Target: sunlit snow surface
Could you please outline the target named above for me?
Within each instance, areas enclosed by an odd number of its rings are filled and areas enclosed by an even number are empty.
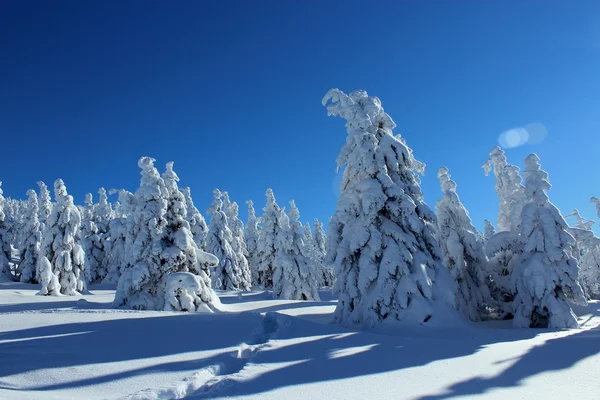
[[[235,293],[220,292],[222,313],[137,312],[109,309],[115,289],[104,286],[92,287],[93,295],[77,297],[38,297],[35,286],[2,282],[0,291],[0,399],[166,399],[179,398],[208,399],[221,398],[258,399],[442,399],[450,398],[521,399],[597,399],[600,375],[600,303],[594,302],[587,308],[576,308],[583,329],[568,331],[548,331],[510,328],[510,322],[464,323],[448,327],[413,327],[385,324],[370,332],[345,329],[330,323],[335,303],[330,293],[321,291],[321,302],[273,301],[269,293],[253,292],[239,296]]]

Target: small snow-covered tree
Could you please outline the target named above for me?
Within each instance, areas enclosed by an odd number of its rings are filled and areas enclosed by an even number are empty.
[[[437,175],[440,180],[443,197],[436,203],[436,213],[438,221],[437,238],[442,251],[443,260],[457,283],[457,308],[468,318],[473,321],[478,321],[486,311],[490,298],[489,289],[486,284],[484,265],[486,261],[481,242],[477,240],[476,230],[467,211],[456,193],[456,184],[450,177],[448,167],[440,167]]]
[[[276,202],[273,191],[270,188],[266,190],[267,202],[261,217],[262,226],[257,247],[257,255],[256,259],[258,274],[258,284],[265,289],[269,289],[273,288],[273,272],[275,268],[276,249],[276,245],[278,230],[278,222],[282,212]]]
[[[11,248],[12,236],[9,229],[8,218],[5,211],[6,205],[6,201],[3,195],[2,182],[0,182],[0,281],[5,280],[12,280],[14,279],[10,270]]]
[[[248,218],[245,227],[246,250],[247,252],[246,256],[249,264],[252,280],[252,286],[256,286],[259,282],[258,269],[258,244],[260,233],[259,218],[256,218],[254,206],[252,200],[247,200],[248,210]]]
[[[127,262],[118,281],[117,289],[113,303],[115,307],[123,307],[141,310],[159,310],[164,308],[164,284],[163,277],[164,273],[161,267],[161,255],[163,250],[161,242],[166,224],[166,220],[168,191],[163,180],[154,165],[155,159],[148,157],[143,157],[137,162],[142,171],[140,185],[135,194],[135,204],[131,214],[127,219],[127,228],[125,248]]]
[[[319,300],[318,287],[319,278],[312,264],[308,249],[303,240],[303,227],[299,220],[299,211],[292,199],[288,216],[284,212],[278,220],[279,230],[276,243],[277,250],[276,255],[275,269],[273,275],[273,295],[275,299],[294,300],[309,300],[314,301]]]
[[[484,243],[484,250],[488,260],[486,273],[491,296],[494,302],[494,310],[498,318],[511,318],[513,310],[512,304],[515,294],[515,289],[511,281],[511,276],[515,266],[522,251],[523,246],[518,232],[506,231],[495,233]]]
[[[525,192],[519,168],[508,163],[504,152],[500,147],[496,146],[490,153],[490,157],[482,166],[487,177],[493,168],[496,181],[495,187],[499,200],[499,210],[497,222],[498,231],[518,231],[520,225],[521,211],[525,203]]]
[[[596,300],[600,298],[600,238],[595,236],[592,227],[595,222],[592,220],[588,221],[582,217],[576,208],[572,214],[565,216],[565,219],[573,217],[577,219],[574,226],[569,228],[569,231],[576,241],[574,256],[577,260],[580,268],[579,278],[580,284],[587,298]]]
[[[424,323],[434,317],[434,310],[448,305],[455,306],[455,282],[441,262],[441,252],[435,238],[436,217],[424,202],[417,172],[422,172],[424,165],[416,160],[405,142],[391,132],[396,126],[389,115],[385,113],[378,98],[369,96],[362,90],[347,95],[337,89],[331,89],[324,98],[322,104],[327,105],[328,113],[346,119],[347,139],[337,159],[338,167],[345,167],[336,210],[330,221],[327,248],[327,262],[335,267],[337,276],[334,290],[340,295],[334,319],[341,324],[357,323],[370,326],[387,319]]]
[[[107,276],[109,271],[106,259],[107,259],[110,246],[110,228],[112,220],[116,217],[111,205],[108,201],[106,190],[103,188],[98,189],[99,199],[98,203],[93,206],[93,219],[96,230],[98,239],[98,243],[94,246],[97,250],[95,257],[98,261],[93,278],[94,281],[103,281]]]
[[[206,243],[207,243],[207,250],[218,258],[219,262],[212,276],[212,284],[215,289],[228,290],[249,290],[249,282],[245,277],[235,251],[232,246],[233,237],[228,224],[227,216],[223,208],[222,194],[217,188],[213,192],[214,198],[213,202],[208,212],[210,216],[210,221]]]
[[[110,220],[108,230],[109,236],[104,243],[106,255],[103,261],[102,270],[106,270],[106,275],[103,280],[103,283],[118,283],[120,277],[128,262],[128,257],[126,247],[128,232],[128,218],[132,213],[135,208],[136,200],[135,195],[127,190],[122,189],[118,191],[119,201],[114,213],[115,217]],[[110,194],[118,193],[115,189],[111,189]]]
[[[51,200],[50,193],[45,183],[41,181],[37,182],[39,189],[39,221],[41,224],[45,224],[47,219],[50,215],[52,211],[52,204]]]
[[[243,222],[239,218],[239,207],[237,203],[230,200],[227,192],[223,192],[224,199],[226,199],[226,203],[224,200],[224,210],[227,217],[228,226],[230,229],[232,236],[232,240],[231,245],[236,257],[237,262],[242,274],[242,282],[239,286],[245,290],[249,290],[252,283],[251,273],[247,257],[247,249]]]
[[[191,195],[191,191],[189,187],[183,188],[183,193],[186,201],[186,205],[187,213],[186,219],[188,222],[195,242],[199,248],[205,250],[207,245],[205,244],[208,228],[205,219],[200,212],[195,206]]]
[[[85,254],[80,242],[79,233],[81,222],[80,212],[74,204],[72,196],[68,195],[65,185],[61,179],[57,179],[54,184],[55,204],[50,215],[47,219],[40,250],[40,255],[37,272],[41,285],[40,295],[77,295],[86,291],[86,285],[84,273],[85,269]]]
[[[160,268],[164,276],[164,310],[183,311],[196,311],[207,308],[214,300],[216,296],[211,288],[210,274],[208,268],[217,264],[218,261],[214,255],[206,253],[200,249],[194,240],[187,218],[186,200],[185,195],[177,188],[179,179],[173,168],[173,162],[169,162],[162,176],[168,193],[168,202],[165,216],[166,224],[161,240]]]
[[[20,282],[25,283],[38,283],[38,278],[36,273],[36,269],[39,261],[39,255],[41,239],[41,225],[39,221],[39,211],[37,195],[34,190],[27,191],[28,199],[27,216],[25,226],[23,230],[23,236],[20,241],[22,247],[19,249],[20,259],[18,267],[18,274]]]
[[[579,269],[576,259],[571,255],[575,239],[568,233],[568,226],[557,208],[549,201],[546,191],[551,188],[547,173],[541,169],[539,158],[535,153],[525,158],[526,167],[524,172],[526,195],[530,201],[523,207],[520,232],[523,252],[512,274],[512,280],[517,293],[513,303],[514,311],[514,326],[522,327],[577,328],[577,319],[570,306],[569,301],[579,304],[586,304],[585,298],[579,283]]]
[[[88,193],[85,198],[85,205],[82,209],[82,222],[81,227],[82,243],[86,258],[86,280],[91,283],[102,279],[103,277],[98,275],[98,271],[103,262],[104,254],[103,246],[99,235],[95,219],[95,208],[93,203],[92,194]]]
[[[323,228],[323,223],[316,218],[313,219],[313,242],[316,262],[318,267],[321,272],[321,277],[320,286],[333,287],[335,280],[335,271],[326,262],[326,242],[327,240],[325,232]]]

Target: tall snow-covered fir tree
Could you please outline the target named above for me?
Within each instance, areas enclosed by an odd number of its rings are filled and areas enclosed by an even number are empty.
[[[197,311],[201,309],[205,309],[212,303],[216,296],[211,288],[209,267],[216,265],[218,261],[214,255],[206,253],[199,248],[194,239],[187,217],[186,200],[185,196],[179,189],[177,183],[179,179],[173,168],[173,162],[169,162],[162,176],[168,193],[167,211],[165,216],[166,224],[161,241],[160,267],[165,277],[164,311]]]
[[[303,240],[303,227],[299,220],[299,212],[293,200],[291,200],[288,215],[283,212],[278,220],[279,230],[276,242],[277,249],[276,254],[275,269],[273,275],[273,297],[277,299],[292,300],[319,300],[318,288],[319,277],[313,265],[308,249]]]
[[[446,308],[442,313],[452,313],[455,305],[455,284],[447,269],[441,264],[441,252],[435,237],[436,216],[424,202],[417,173],[424,166],[416,160],[403,140],[391,131],[397,126],[384,111],[378,98],[369,96],[362,90],[347,95],[337,89],[331,89],[324,98],[323,105],[327,105],[328,113],[346,119],[347,139],[337,159],[338,167],[345,168],[336,210],[330,221],[327,248],[328,264],[334,265],[337,273],[335,291],[340,295],[334,319],[343,324],[355,323],[370,326],[387,319],[424,323],[435,317],[435,309]]]
[[[61,179],[57,179],[54,184],[55,202],[51,213],[47,219],[40,249],[40,255],[37,272],[38,278],[41,284],[40,295],[77,295],[87,291],[85,279],[85,254],[80,242],[79,234],[81,222],[81,216],[78,208],[74,205],[72,196],[68,195],[65,185]]]
[[[23,236],[20,241],[22,247],[19,249],[20,259],[17,272],[20,282],[25,283],[39,283],[36,271],[39,260],[39,256],[42,232],[41,231],[41,225],[39,221],[39,213],[38,200],[36,192],[30,189],[27,193],[28,199],[27,216],[25,220],[25,226],[23,230]]]
[[[520,226],[521,211],[525,203],[525,192],[519,168],[508,163],[504,152],[500,147],[496,146],[490,153],[490,157],[482,166],[486,176],[493,170],[496,180],[495,187],[499,200],[499,211],[497,219],[497,228],[499,232],[506,231],[510,231],[517,232]]]
[[[260,233],[259,218],[256,218],[254,206],[252,200],[247,200],[248,210],[248,218],[245,227],[245,233],[247,257],[251,273],[252,281],[252,286],[257,286],[259,279],[257,265],[258,267],[258,244]]]
[[[327,238],[323,227],[323,223],[316,218],[313,219],[313,239],[315,258],[318,267],[321,272],[320,275],[321,276],[320,285],[327,287],[333,287],[335,280],[335,272],[333,268],[326,263],[326,248]]]
[[[524,171],[526,196],[530,201],[523,207],[521,221],[520,238],[523,245],[523,252],[512,274],[512,279],[516,294],[513,304],[514,312],[514,326],[520,327],[578,328],[577,319],[569,303],[586,304],[583,292],[579,284],[579,268],[576,260],[572,255],[575,239],[568,233],[568,226],[558,210],[549,200],[546,192],[551,188],[547,173],[541,169],[537,154],[531,154],[524,159],[526,167]]]
[[[109,271],[107,261],[110,244],[110,228],[112,220],[116,217],[111,205],[108,201],[106,190],[103,188],[98,189],[99,199],[98,204],[95,204],[93,209],[94,215],[93,219],[95,224],[99,241],[98,247],[101,252],[96,255],[99,262],[96,268],[95,276],[94,280],[103,281],[107,276]]]
[[[207,245],[207,251],[213,254],[218,258],[219,262],[212,275],[212,284],[215,289],[228,290],[249,290],[250,283],[249,276],[245,276],[242,267],[232,246],[233,239],[231,230],[230,230],[222,199],[223,195],[217,188],[213,192],[214,198],[213,202],[208,212],[210,216],[210,222],[206,241]]]
[[[477,238],[476,230],[467,211],[456,193],[456,184],[451,178],[447,167],[440,167],[437,175],[440,180],[443,197],[436,203],[436,213],[438,221],[437,238],[442,251],[443,260],[457,283],[457,308],[468,318],[473,321],[479,321],[485,312],[490,299],[490,293],[485,280],[485,271],[484,266],[486,259],[481,243]]]
[[[230,229],[232,236],[232,240],[231,245],[242,273],[242,283],[240,286],[246,290],[250,289],[252,282],[252,278],[247,256],[247,251],[244,227],[243,223],[239,218],[239,207],[237,203],[230,200],[227,192],[223,192],[224,199],[227,199],[224,203],[224,210],[227,217],[228,226]]]
[[[168,191],[163,180],[154,165],[155,159],[148,157],[143,157],[137,162],[142,171],[140,185],[135,194],[135,204],[130,215],[127,219],[127,228],[125,248],[125,258],[127,262],[121,272],[113,305],[117,307],[122,307],[143,310],[161,310],[164,306],[164,292],[163,271],[161,267],[161,254],[163,250],[161,242],[166,224],[166,220]]]
[[[46,184],[41,181],[37,182],[39,189],[39,195],[38,199],[39,209],[39,221],[41,224],[45,224],[47,219],[50,215],[52,211],[53,205],[51,201],[51,196]]]
[[[5,280],[12,280],[14,279],[10,270],[11,250],[12,236],[9,229],[7,213],[5,211],[6,201],[3,195],[2,182],[0,182],[0,281]]]
[[[195,242],[200,249],[205,250],[206,246],[205,242],[208,231],[208,227],[204,217],[195,206],[191,194],[191,189],[188,187],[183,188],[183,192],[186,202],[187,215],[186,218],[189,224]]]
[[[273,288],[273,273],[275,268],[276,248],[276,244],[278,232],[278,221],[281,216],[282,212],[276,202],[273,191],[269,188],[266,192],[267,202],[261,217],[262,227],[257,246],[257,254],[256,258],[258,275],[258,280],[257,284],[265,289],[269,289]]]

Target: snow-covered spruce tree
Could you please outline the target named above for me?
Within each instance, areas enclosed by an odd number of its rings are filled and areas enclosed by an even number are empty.
[[[0,281],[9,280],[9,281],[14,279],[10,270],[11,250],[12,235],[9,228],[7,213],[5,211],[6,201],[3,195],[2,184],[0,180]]]
[[[313,221],[313,242],[315,250],[315,259],[318,267],[321,272],[321,277],[320,286],[333,287],[335,280],[335,270],[325,263],[326,257],[326,244],[327,240],[325,232],[323,228],[323,223],[316,218]]]
[[[17,272],[21,283],[39,283],[36,271],[39,260],[39,256],[41,237],[41,225],[39,221],[39,211],[37,195],[34,190],[27,191],[28,199],[27,216],[25,220],[25,226],[23,230],[23,236],[20,241],[21,245],[19,251],[20,255],[20,259]]]
[[[258,253],[258,244],[260,233],[259,218],[256,218],[254,206],[252,200],[247,200],[248,210],[248,218],[245,227],[246,250],[247,252],[246,256],[250,267],[252,281],[252,286],[257,286],[259,281],[258,271],[257,267],[258,263],[257,257]]]
[[[91,193],[87,193],[85,199],[85,206],[81,209],[82,217],[81,232],[83,249],[84,249],[86,257],[86,280],[90,283],[95,282],[102,279],[104,277],[99,276],[98,271],[103,262],[104,254],[103,246],[100,238],[95,220],[95,208]]]
[[[168,198],[167,211],[165,217],[166,223],[161,242],[160,267],[165,275],[164,311],[197,311],[201,309],[210,309],[209,305],[213,302],[216,296],[211,288],[210,274],[208,267],[216,265],[218,261],[214,255],[206,253],[200,249],[194,240],[187,218],[186,199],[184,195],[178,188],[179,179],[173,169],[173,162],[168,162],[162,177],[168,192]]]
[[[596,237],[592,229],[594,222],[593,220],[588,221],[580,215],[579,211],[575,209],[572,214],[565,216],[565,219],[573,217],[577,219],[574,226],[569,228],[569,232],[575,238],[576,244],[574,256],[577,259],[580,270],[579,275],[579,281],[586,296],[586,298],[595,300],[600,299],[600,238]]]
[[[273,272],[275,268],[276,248],[276,244],[278,232],[278,221],[281,216],[282,212],[276,202],[273,191],[270,188],[266,190],[267,202],[261,217],[262,226],[257,247],[257,254],[256,258],[258,274],[258,280],[257,284],[265,289],[269,289],[273,288]]]
[[[490,300],[490,293],[485,280],[485,272],[484,265],[486,261],[481,242],[477,240],[476,230],[467,211],[456,193],[456,184],[451,178],[447,167],[440,167],[437,175],[440,180],[443,197],[436,203],[436,213],[438,221],[437,238],[442,251],[443,260],[457,283],[457,308],[468,318],[473,321],[479,321],[485,313]]]
[[[519,168],[508,163],[504,152],[500,147],[496,146],[490,153],[490,157],[482,166],[487,177],[493,168],[496,180],[495,187],[499,200],[499,210],[497,220],[497,228],[499,232],[506,231],[518,231],[520,225],[521,211],[525,203],[525,191],[523,186]]]
[[[119,202],[114,212],[115,217],[110,220],[108,229],[109,237],[104,241],[104,245],[106,253],[102,267],[107,273],[103,280],[103,283],[118,283],[120,277],[128,262],[128,258],[126,249],[128,226],[128,218],[132,213],[135,208],[136,200],[135,195],[127,190],[122,189],[118,191]],[[117,193],[116,189],[111,189],[110,194]]]
[[[73,198],[68,194],[64,183],[61,179],[57,179],[54,184],[54,190],[56,203],[47,219],[40,249],[40,255],[37,272],[41,285],[40,295],[77,295],[86,292],[85,272],[85,255],[80,242],[79,233],[81,222],[81,216],[79,211],[73,203]]]
[[[213,254],[218,258],[219,262],[211,277],[213,288],[223,290],[249,290],[249,281],[247,281],[232,245],[233,239],[226,214],[223,208],[222,194],[217,188],[213,192],[214,198],[213,202],[208,212],[210,216],[210,222],[206,241],[207,245],[207,251]]]
[[[522,213],[520,234],[523,247],[523,252],[512,274],[512,280],[517,293],[513,303],[514,313],[514,326],[520,327],[578,328],[577,319],[570,306],[569,301],[583,305],[587,303],[579,283],[579,267],[572,255],[574,239],[569,233],[567,224],[556,207],[549,201],[546,191],[551,188],[547,173],[541,169],[537,154],[531,154],[524,159],[526,167],[524,172],[526,194],[529,201],[524,207]]]
[[[292,300],[304,300],[319,301],[318,289],[319,277],[312,264],[308,249],[303,240],[303,227],[299,220],[299,211],[292,199],[288,216],[284,212],[278,220],[279,230],[276,243],[277,250],[276,255],[275,269],[273,275],[273,297],[277,299]]]
[[[187,213],[186,219],[189,223],[193,238],[196,244],[200,249],[205,250],[206,248],[205,242],[208,230],[208,227],[206,223],[205,219],[200,212],[195,206],[191,195],[191,191],[189,187],[183,188],[183,193],[186,201],[186,205]]]
[[[487,266],[488,285],[490,289],[490,293],[494,303],[495,312],[498,318],[502,318],[506,319],[511,318],[513,309],[512,304],[515,294],[515,289],[511,281],[511,277],[514,267],[518,260],[523,248],[518,232],[504,231],[495,234],[486,241],[484,245],[484,251],[488,259]]]
[[[122,268],[113,305],[117,307],[122,307],[140,310],[161,310],[164,306],[164,291],[163,272],[161,268],[161,254],[163,250],[161,242],[166,224],[166,219],[168,191],[163,180],[154,165],[155,159],[148,157],[143,157],[137,162],[142,171],[140,185],[135,194],[135,204],[130,215],[127,219],[127,228],[125,248],[125,257],[127,264]]]
[[[327,247],[327,262],[335,267],[337,276],[334,289],[340,295],[334,319],[341,324],[357,323],[370,326],[387,319],[424,323],[435,317],[434,312],[438,307],[455,306],[455,282],[441,262],[441,253],[435,237],[436,216],[424,202],[417,174],[422,165],[416,161],[407,145],[391,132],[397,126],[384,111],[378,98],[369,96],[362,90],[347,95],[337,89],[331,89],[322,100],[330,115],[340,116],[345,119],[348,137],[337,159],[338,167],[345,167],[336,211],[330,220]],[[442,313],[454,312],[449,308]]]
[[[228,226],[230,229],[232,236],[232,240],[231,245],[242,273],[242,282],[240,287],[246,290],[250,289],[252,282],[251,272],[247,258],[247,249],[243,223],[239,218],[239,205],[235,202],[231,202],[227,192],[223,192],[224,197],[227,201],[224,204],[224,210],[227,217]]]
[[[52,211],[53,206],[51,200],[50,193],[45,183],[41,181],[37,182],[39,189],[39,196],[38,200],[39,208],[39,221],[41,224],[45,224],[47,219],[50,215]]]
[[[96,268],[94,280],[99,281],[103,281],[107,276],[109,271],[106,259],[108,256],[108,252],[110,244],[110,228],[111,222],[115,217],[115,213],[112,208],[112,206],[108,201],[106,190],[103,188],[98,189],[99,198],[99,202],[95,204],[93,209],[94,215],[93,219],[95,224],[99,241],[98,246],[100,253],[97,253],[97,258],[99,262]]]

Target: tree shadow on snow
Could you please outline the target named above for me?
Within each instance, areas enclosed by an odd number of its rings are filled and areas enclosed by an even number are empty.
[[[569,336],[550,339],[532,348],[508,367],[496,376],[488,377],[476,376],[448,387],[442,394],[422,397],[418,400],[438,400],[456,397],[483,394],[493,389],[499,389],[519,386],[528,378],[546,372],[556,371],[570,368],[580,361],[600,353],[600,326],[589,330],[582,330]]]
[[[252,379],[247,378],[236,380],[236,375],[223,377],[224,383],[214,388],[203,388],[194,394],[194,398],[218,398],[230,396],[248,396],[275,390],[283,387],[372,375],[426,365],[435,361],[467,356],[475,353],[487,345],[495,343],[516,341],[529,339],[548,330],[520,329],[492,329],[476,327],[466,330],[442,330],[420,327],[410,330],[401,336],[393,336],[368,332],[348,331],[334,325],[315,324],[292,317],[279,316],[284,323],[270,338],[275,340],[300,339],[296,343],[258,353],[252,363],[264,365],[284,363],[289,365],[267,371]],[[566,368],[581,359],[599,352],[598,346],[585,351],[571,351],[568,344],[556,339],[556,346],[534,357],[542,359],[535,368],[520,368],[512,374],[514,383],[519,379],[548,370]],[[562,353],[561,348],[570,353],[567,358],[548,363],[543,362],[544,358],[552,357],[553,352]],[[435,337],[435,342],[428,342],[428,336]]]
[[[225,349],[237,345],[254,332],[243,331],[240,327],[261,332],[262,316],[253,313],[229,314],[187,314],[175,313],[166,315],[162,313],[146,314],[137,318],[129,316],[125,310],[117,319],[88,322],[69,323],[4,332],[0,333],[0,378],[45,369],[82,366],[167,356],[200,351]],[[59,386],[72,387],[105,382],[137,374],[141,371],[132,371],[93,379],[89,382],[71,382]],[[144,369],[149,373],[158,371],[168,366],[155,365]],[[176,366],[174,362],[170,367],[185,369],[185,365]],[[42,390],[45,388],[29,388]]]

